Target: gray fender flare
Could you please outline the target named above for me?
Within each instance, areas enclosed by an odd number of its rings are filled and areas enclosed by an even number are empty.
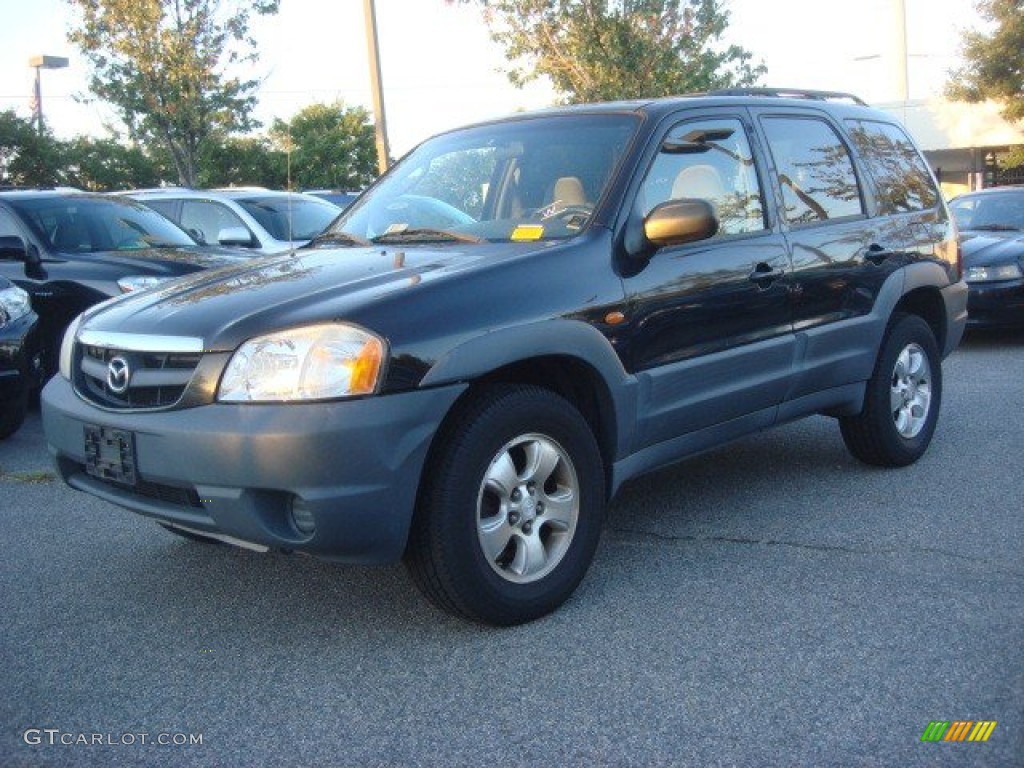
[[[554,319],[498,330],[470,339],[448,351],[436,361],[421,381],[420,387],[439,386],[452,383],[472,381],[500,368],[534,358],[553,356],[569,357],[584,363],[596,371],[603,381],[614,409],[612,416],[618,438],[613,452],[616,459],[626,454],[632,444],[636,421],[636,378],[627,373],[609,341],[593,326],[578,320]]]

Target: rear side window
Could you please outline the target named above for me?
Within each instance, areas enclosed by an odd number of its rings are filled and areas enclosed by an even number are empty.
[[[826,220],[861,215],[864,211],[859,185],[848,150],[832,127],[827,122],[812,118],[768,117],[763,123],[770,150],[776,166],[783,195],[786,219],[792,225],[814,224]]]
[[[877,186],[877,195],[880,215],[924,210],[932,208],[937,204],[938,194],[931,176],[924,161],[905,132],[899,126],[881,122],[861,120],[850,120],[846,122],[859,154],[863,159]]]

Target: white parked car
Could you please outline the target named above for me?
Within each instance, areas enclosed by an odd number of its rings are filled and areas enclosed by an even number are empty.
[[[123,193],[157,211],[181,226],[202,243],[238,246],[269,254],[302,246],[326,228],[341,211],[340,207],[312,195],[279,191],[256,187],[243,187],[209,190],[199,190],[171,187],[131,191]]]

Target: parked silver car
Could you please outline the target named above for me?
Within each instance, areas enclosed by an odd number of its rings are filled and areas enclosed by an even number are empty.
[[[124,194],[156,210],[179,225],[202,243],[238,246],[264,253],[275,253],[303,245],[326,228],[341,211],[340,207],[311,195],[270,190],[258,187],[244,187],[210,190],[198,190],[173,187],[130,191]]]

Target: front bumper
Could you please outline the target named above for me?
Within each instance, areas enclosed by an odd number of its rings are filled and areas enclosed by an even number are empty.
[[[38,341],[38,327],[37,316],[32,312],[0,330],[0,403],[19,400],[24,397],[26,392],[38,386],[39,382],[41,362]]]
[[[69,382],[57,375],[43,390],[42,409],[44,433],[60,474],[69,485],[159,521],[262,546],[308,553],[322,558],[357,563],[395,562],[404,551],[423,463],[436,428],[465,387],[461,385],[356,400],[302,404],[220,404],[158,412],[109,412],[88,404],[75,394]],[[85,471],[85,431],[87,426],[122,430],[132,435],[137,482],[132,486],[96,478]],[[304,516],[316,523],[312,533],[302,533],[290,512],[296,499],[301,499]]]
[[[969,283],[968,310],[968,324],[973,327],[1007,327],[1024,326],[1024,278],[1006,281]]]

